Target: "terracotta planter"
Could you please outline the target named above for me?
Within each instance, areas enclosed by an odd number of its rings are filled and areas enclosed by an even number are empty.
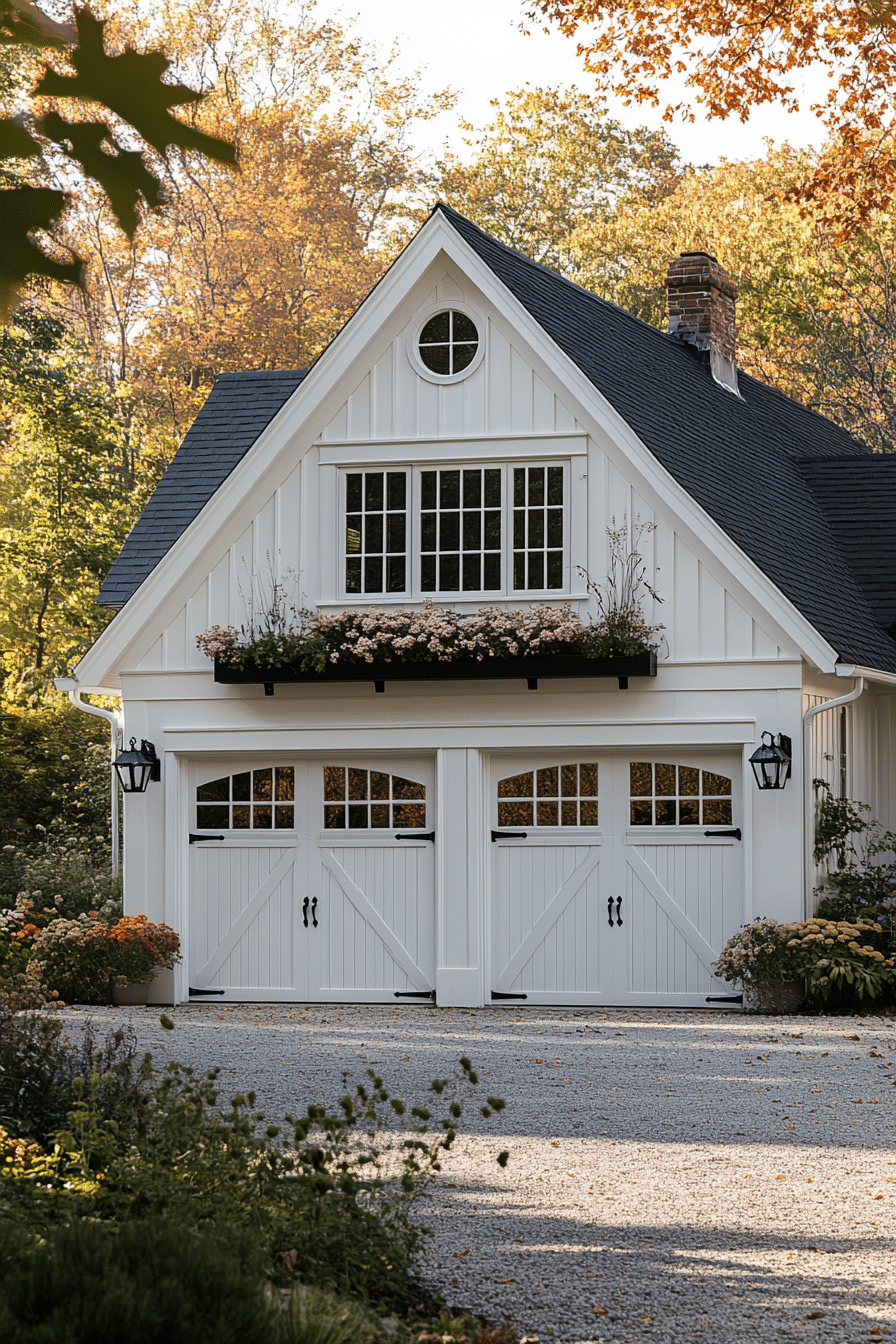
[[[803,980],[792,980],[790,981],[776,981],[757,984],[755,988],[758,996],[758,1012],[763,1013],[781,1015],[791,1014],[797,1012],[805,999],[805,984]]]

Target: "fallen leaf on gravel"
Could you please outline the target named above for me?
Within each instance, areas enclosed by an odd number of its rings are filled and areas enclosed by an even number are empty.
[[[537,1057],[532,1061],[538,1064],[543,1063],[545,1062],[543,1058],[539,1057]]]
[[[551,1141],[551,1146],[560,1146],[560,1141]]]
[[[596,1316],[602,1316],[608,1314],[608,1309],[601,1307],[592,1307],[592,1313]]]
[[[452,1253],[455,1258],[463,1258],[471,1254],[471,1249],[466,1250],[461,1252]]]
[[[807,1314],[806,1319],[810,1320],[823,1318],[826,1314],[824,1312],[816,1311]]]
[[[497,1280],[496,1283],[504,1285],[514,1283],[517,1281],[513,1278],[504,1278],[506,1279]]]

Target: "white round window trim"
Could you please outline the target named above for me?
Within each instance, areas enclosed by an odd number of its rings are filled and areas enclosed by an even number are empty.
[[[483,320],[465,305],[441,303],[428,308],[414,327],[414,334],[407,347],[408,357],[418,373],[428,380],[441,385],[450,385],[467,377],[478,367],[484,355]],[[475,335],[475,349],[467,364],[453,372],[443,372],[429,366],[424,360],[422,350],[444,351],[450,369],[454,368],[458,353],[462,359],[474,343],[470,333],[471,328]],[[421,341],[424,334],[441,317],[446,318],[444,340]],[[460,317],[459,332],[455,334],[454,316]],[[442,334],[434,328],[429,334],[435,336]]]

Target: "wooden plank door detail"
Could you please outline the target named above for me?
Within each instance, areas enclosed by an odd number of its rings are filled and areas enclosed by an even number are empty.
[[[190,953],[189,984],[197,989],[222,988],[231,996],[274,997],[295,996],[302,988],[296,984],[293,945],[295,910],[295,843],[264,844],[246,841],[207,845],[191,849]]]
[[[553,1003],[606,1002],[607,968],[599,904],[601,847],[599,843],[574,843],[538,837],[533,843],[510,841],[495,843],[495,885],[492,904],[492,990],[501,993],[525,994],[528,1002]]]
[[[631,935],[627,942],[627,991],[629,995],[664,995],[670,1003],[683,995],[702,1005],[706,995],[731,992],[716,976],[712,964],[725,942],[743,921],[738,842],[696,838],[640,835],[624,844],[626,906],[629,912]]]
[[[396,991],[431,991],[435,982],[435,953],[433,843],[395,840],[391,834],[385,839],[352,844],[320,841],[320,875],[318,912],[320,944],[313,955],[320,972],[320,998],[371,1001],[393,999]]]

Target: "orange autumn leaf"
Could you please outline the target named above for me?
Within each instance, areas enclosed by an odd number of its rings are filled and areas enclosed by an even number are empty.
[[[683,75],[687,95],[663,107],[665,120],[695,120],[695,106],[707,117],[747,119],[754,108],[773,103],[790,112],[800,104],[798,72],[811,67],[829,76],[829,87],[811,107],[830,136],[829,147],[800,191],[800,200],[820,202],[841,225],[844,235],[855,231],[880,203],[882,191],[891,191],[896,181],[896,129],[892,93],[896,75],[896,7],[891,0],[526,0],[527,17],[578,41],[578,51],[602,93],[612,93],[626,104],[661,105],[663,81]]]

